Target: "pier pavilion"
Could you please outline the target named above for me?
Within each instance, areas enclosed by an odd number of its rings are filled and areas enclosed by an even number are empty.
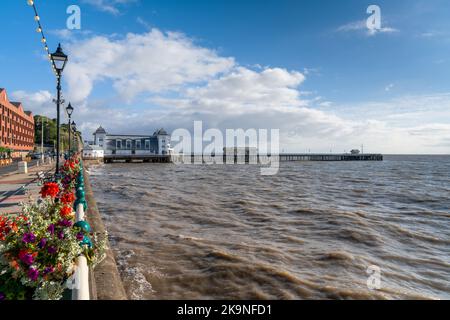
[[[104,157],[118,157],[126,159],[126,158],[141,157],[156,157],[160,156],[164,157],[169,155],[170,147],[170,135],[164,129],[160,129],[154,132],[153,135],[138,135],[116,134],[107,133],[105,129],[100,126],[94,133],[94,139],[92,148],[103,150]]]

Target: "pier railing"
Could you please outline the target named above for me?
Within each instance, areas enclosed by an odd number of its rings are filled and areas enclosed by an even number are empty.
[[[74,286],[72,292],[72,300],[90,300],[89,273],[89,269],[87,259],[84,255],[80,255],[76,261],[76,268],[74,276]],[[87,203],[85,197],[83,167],[82,168],[77,178],[76,191],[76,200],[74,205],[76,210],[76,223],[85,222],[85,211],[87,208]]]
[[[272,161],[283,162],[321,161],[327,161],[331,162],[340,161],[383,161],[383,154],[351,154],[347,153],[339,154],[317,154],[283,153],[281,154],[266,155],[262,154],[202,154],[181,154],[159,155],[113,155],[109,154],[104,156],[103,160],[105,163],[120,162],[125,162],[129,163],[134,162],[168,163],[172,162],[179,163],[238,163],[265,164]]]

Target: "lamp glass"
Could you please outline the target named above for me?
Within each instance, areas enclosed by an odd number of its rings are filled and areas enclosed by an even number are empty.
[[[52,60],[54,61],[55,67],[58,70],[56,71],[62,72],[68,60],[68,56],[63,52],[60,43],[56,51],[56,52],[51,55]]]
[[[75,109],[71,106],[70,102],[66,109],[67,113],[69,116],[69,118],[72,114],[74,110]]]

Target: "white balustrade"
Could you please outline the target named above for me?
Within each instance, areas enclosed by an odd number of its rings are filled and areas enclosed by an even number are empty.
[[[86,257],[83,255],[77,258],[76,263],[76,268],[74,276],[75,285],[72,291],[72,300],[90,300],[89,285],[89,270]],[[78,204],[76,212],[76,222],[84,221],[85,217],[84,207],[83,204]]]

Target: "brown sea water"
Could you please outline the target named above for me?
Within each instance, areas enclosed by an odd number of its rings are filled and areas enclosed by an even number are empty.
[[[386,156],[384,162],[300,162],[282,163],[279,175],[261,177],[259,167],[246,165],[211,166],[159,164],[108,164],[90,168],[91,180],[99,208],[110,234],[111,243],[127,293],[131,299],[379,299],[450,298],[450,156]],[[375,265],[381,269],[381,289],[372,291],[367,286],[367,267]]]

